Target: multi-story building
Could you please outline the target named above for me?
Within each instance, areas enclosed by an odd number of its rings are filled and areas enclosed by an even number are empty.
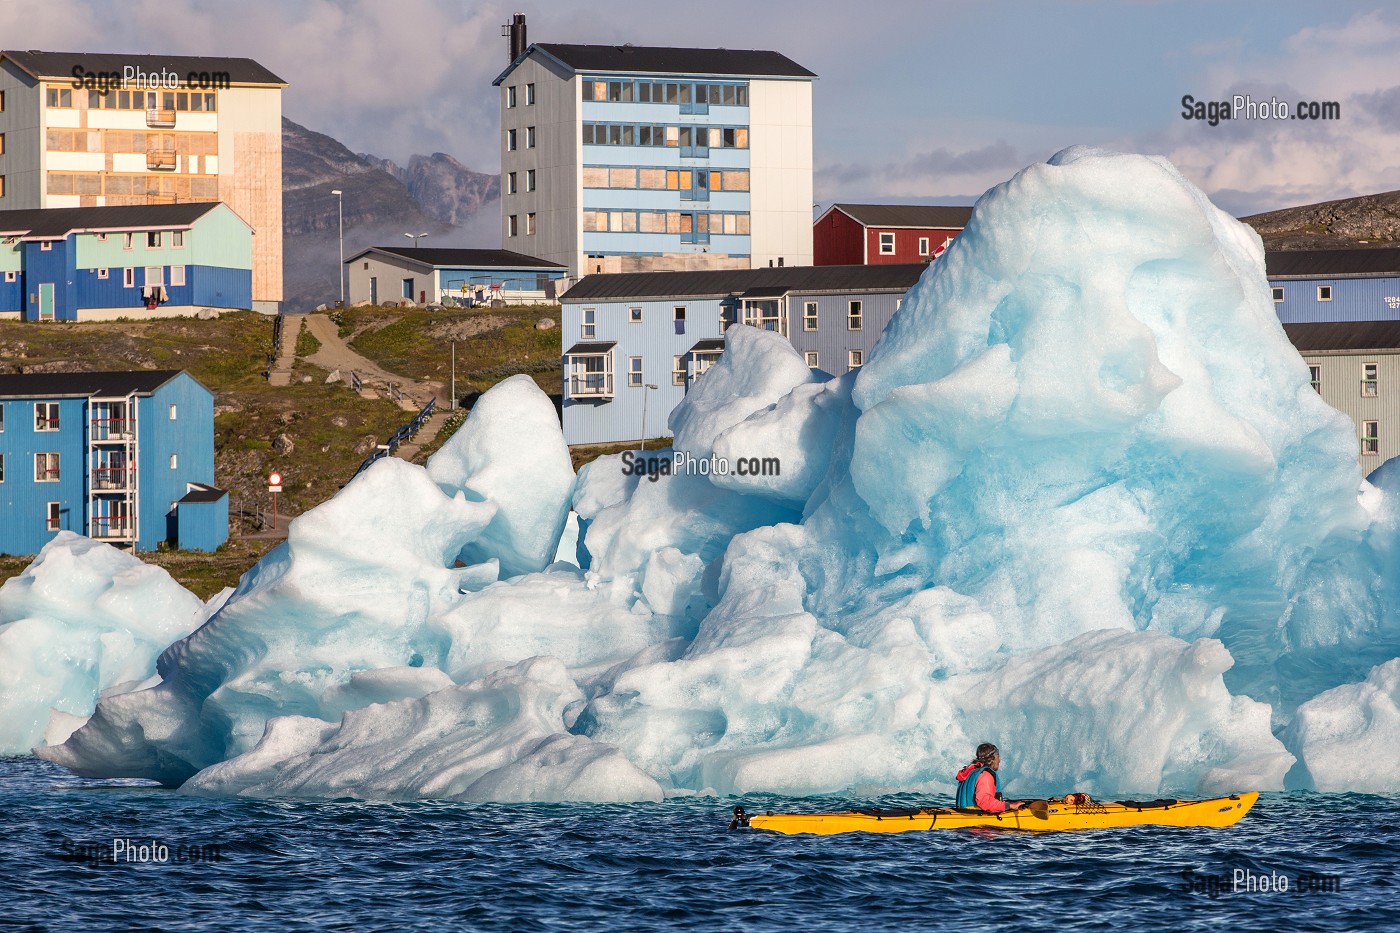
[[[30,321],[93,320],[191,315],[210,309],[250,309],[253,237],[251,228],[224,203],[183,203],[145,206],[70,208],[0,211],[0,316]]]
[[[511,304],[554,302],[567,270],[558,264],[503,250],[400,247],[370,247],[346,260],[350,303],[368,301],[372,304],[408,302],[417,305],[448,302],[475,305],[499,301]]]
[[[512,26],[511,64],[494,82],[501,92],[502,242],[504,248],[560,263],[575,277],[592,273],[810,265],[812,261],[812,72],[774,51],[524,43],[523,15]]]
[[[966,225],[971,216],[972,207],[961,206],[905,205],[876,205],[836,203],[829,208],[813,224],[814,262],[818,265],[830,265],[927,262],[941,254]]]
[[[1287,334],[1309,367],[1313,386],[1330,405],[1352,418],[1356,426],[1361,464],[1368,471],[1400,453],[1400,248],[1356,248],[1328,250],[1269,251],[1265,259],[1274,306]]]
[[[250,59],[28,51],[0,51],[0,210],[224,201],[254,229],[252,297],[256,309],[273,313],[282,299],[282,198],[281,93],[287,83]]]
[[[214,488],[213,397],[209,390],[183,371],[0,374],[0,523],[0,554],[35,554],[60,530],[74,531],[118,546],[149,550],[166,541],[185,549],[213,551],[226,540],[228,531],[228,493]]]
[[[723,352],[725,329],[738,322],[779,333],[791,341],[812,370],[840,374],[861,367],[905,295],[928,267],[922,263],[901,265],[829,266],[589,275],[562,296],[564,436],[569,444],[618,442],[665,434],[668,414]]]

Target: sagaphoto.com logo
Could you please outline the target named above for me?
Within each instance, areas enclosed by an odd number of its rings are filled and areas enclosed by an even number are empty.
[[[1234,94],[1227,100],[1203,100],[1189,94],[1181,97],[1181,115],[1184,120],[1204,122],[1213,127],[1224,121],[1335,121],[1341,119],[1340,103],[1335,101],[1286,101],[1273,96],[1257,99],[1247,94]]]

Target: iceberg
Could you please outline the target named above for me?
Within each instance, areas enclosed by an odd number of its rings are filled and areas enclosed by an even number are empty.
[[[1164,159],[1075,147],[1022,171],[980,198],[967,228],[908,294],[862,370],[821,382],[780,336],[734,325],[724,354],[669,416],[675,447],[655,457],[775,458],[777,476],[682,472],[637,476],[620,455],[600,457],[573,475],[552,405],[522,376],[491,389],[427,469],[384,459],[292,525],[288,543],[256,565],[206,623],[160,656],[159,684],[101,699],[92,718],[63,743],[36,753],[86,775],[149,777],[200,794],[497,800],[649,800],[686,793],[946,791],[978,742],[1000,744],[1011,793],[1182,794],[1346,785],[1349,746],[1385,751],[1395,734],[1395,663],[1400,663],[1399,468],[1360,476],[1354,425],[1322,402],[1272,310],[1258,236],[1216,208]],[[1373,769],[1375,788],[1400,791],[1400,769]]]

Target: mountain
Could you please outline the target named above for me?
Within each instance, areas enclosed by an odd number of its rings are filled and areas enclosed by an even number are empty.
[[[291,311],[306,310],[322,303],[333,303],[339,298],[340,214],[343,199],[344,255],[348,257],[367,247],[404,243],[403,233],[429,233],[429,246],[498,246],[496,212],[497,178],[470,170],[447,155],[413,156],[406,170],[391,163],[354,154],[337,140],[283,118],[284,307]],[[416,186],[418,197],[399,176],[400,172]],[[339,189],[341,198],[330,192]]]
[[[1240,218],[1256,230],[1263,239],[1267,249],[1299,249],[1344,248],[1372,246],[1395,246],[1400,239],[1400,190],[1278,210]]]
[[[412,155],[406,168],[388,159],[381,159],[371,154],[361,153],[360,158],[370,165],[381,169],[401,182],[421,208],[439,221],[456,226],[464,223],[479,211],[486,201],[499,197],[500,175],[476,172],[446,153],[437,152],[430,156]]]

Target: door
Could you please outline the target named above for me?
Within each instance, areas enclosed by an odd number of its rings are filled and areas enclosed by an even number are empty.
[[[370,277],[369,281],[370,295],[369,299],[371,304],[377,306],[378,304],[377,277]]]
[[[412,300],[414,296],[414,278],[404,278],[402,281],[402,293],[401,297],[405,299]]]
[[[54,283],[49,283],[38,284],[38,298],[39,320],[44,321],[51,321],[55,319],[54,296]]]

